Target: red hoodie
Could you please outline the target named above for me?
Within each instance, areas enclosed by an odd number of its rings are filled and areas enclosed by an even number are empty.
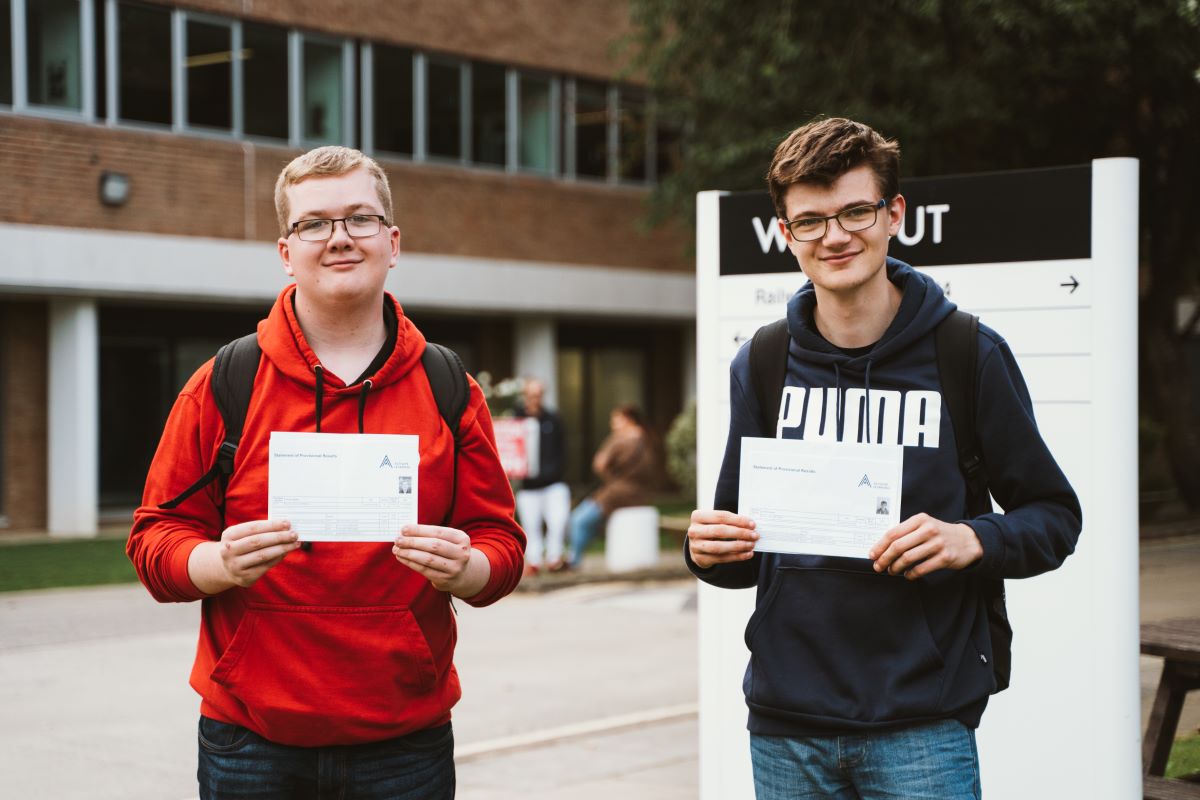
[[[159,602],[203,601],[199,642],[190,682],[202,698],[202,714],[246,727],[272,741],[301,747],[373,742],[445,723],[461,693],[452,658],[457,633],[448,595],[393,558],[390,543],[314,543],[311,550],[295,550],[248,589],[234,588],[208,597],[188,579],[187,563],[194,546],[219,538],[224,527],[267,517],[268,442],[271,431],[316,431],[316,358],[296,322],[292,285],[283,291],[257,333],[263,353],[222,515],[216,482],[168,512],[157,505],[176,496],[210,468],[225,431],[210,389],[211,360],[191,377],[174,404],[148,475],[142,506],[136,512],[127,550],[141,580]],[[399,321],[395,349],[374,376],[351,388],[328,372],[324,373],[321,432],[346,433],[364,432],[419,435],[420,439],[418,522],[461,528],[491,563],[488,584],[466,603],[488,605],[512,591],[520,578],[525,536],[514,520],[514,499],[497,455],[490,416],[478,384],[470,380],[470,400],[461,422],[461,441],[455,478],[452,434],[440,416],[421,362],[426,341],[389,294]]]

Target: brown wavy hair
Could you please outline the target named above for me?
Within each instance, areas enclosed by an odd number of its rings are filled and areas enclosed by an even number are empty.
[[[788,188],[795,184],[809,183],[824,187],[830,186],[843,174],[862,165],[868,165],[875,174],[881,197],[890,199],[899,193],[899,143],[885,138],[869,126],[849,119],[835,117],[813,121],[796,129],[778,145],[766,176],[769,191],[779,219],[786,219],[785,199]]]

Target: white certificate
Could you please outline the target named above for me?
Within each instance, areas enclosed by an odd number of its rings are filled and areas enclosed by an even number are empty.
[[[338,541],[357,542],[394,541],[403,525],[417,523],[419,439],[416,435],[366,434],[332,434],[305,432],[271,432],[269,450],[268,518],[290,521],[301,541]]]
[[[861,444],[744,437],[742,441],[739,489],[739,513],[754,520],[759,534],[756,551],[867,558],[870,547],[899,522],[899,503],[902,480],[903,447],[899,445]]]

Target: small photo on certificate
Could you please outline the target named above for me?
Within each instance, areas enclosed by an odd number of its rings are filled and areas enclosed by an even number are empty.
[[[756,551],[866,558],[870,548],[889,529],[899,523],[900,494],[903,477],[903,446],[743,437],[741,453],[738,513],[753,519],[760,537]]]

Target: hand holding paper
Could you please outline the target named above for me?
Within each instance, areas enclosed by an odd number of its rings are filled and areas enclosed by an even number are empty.
[[[216,594],[236,586],[246,588],[251,586],[269,570],[282,561],[285,556],[300,546],[297,535],[287,521],[269,520],[256,520],[233,525],[225,529],[219,541],[203,542],[191,551],[188,561],[188,574],[194,585],[207,594]]]
[[[490,563],[483,553],[472,548],[468,534],[458,529],[431,525],[406,525],[395,541],[392,551],[398,561],[427,578],[435,588],[462,598],[472,597],[483,589],[490,577]]]
[[[874,560],[874,571],[898,575],[914,580],[939,569],[963,569],[982,557],[983,549],[973,528],[963,523],[950,524],[923,513],[913,516],[887,532],[881,540],[871,548],[868,557]]]
[[[689,551],[692,561],[703,570],[717,564],[744,561],[753,557],[759,534],[754,530],[755,522],[747,517],[720,510],[694,510],[691,516],[691,523],[687,531]]]

